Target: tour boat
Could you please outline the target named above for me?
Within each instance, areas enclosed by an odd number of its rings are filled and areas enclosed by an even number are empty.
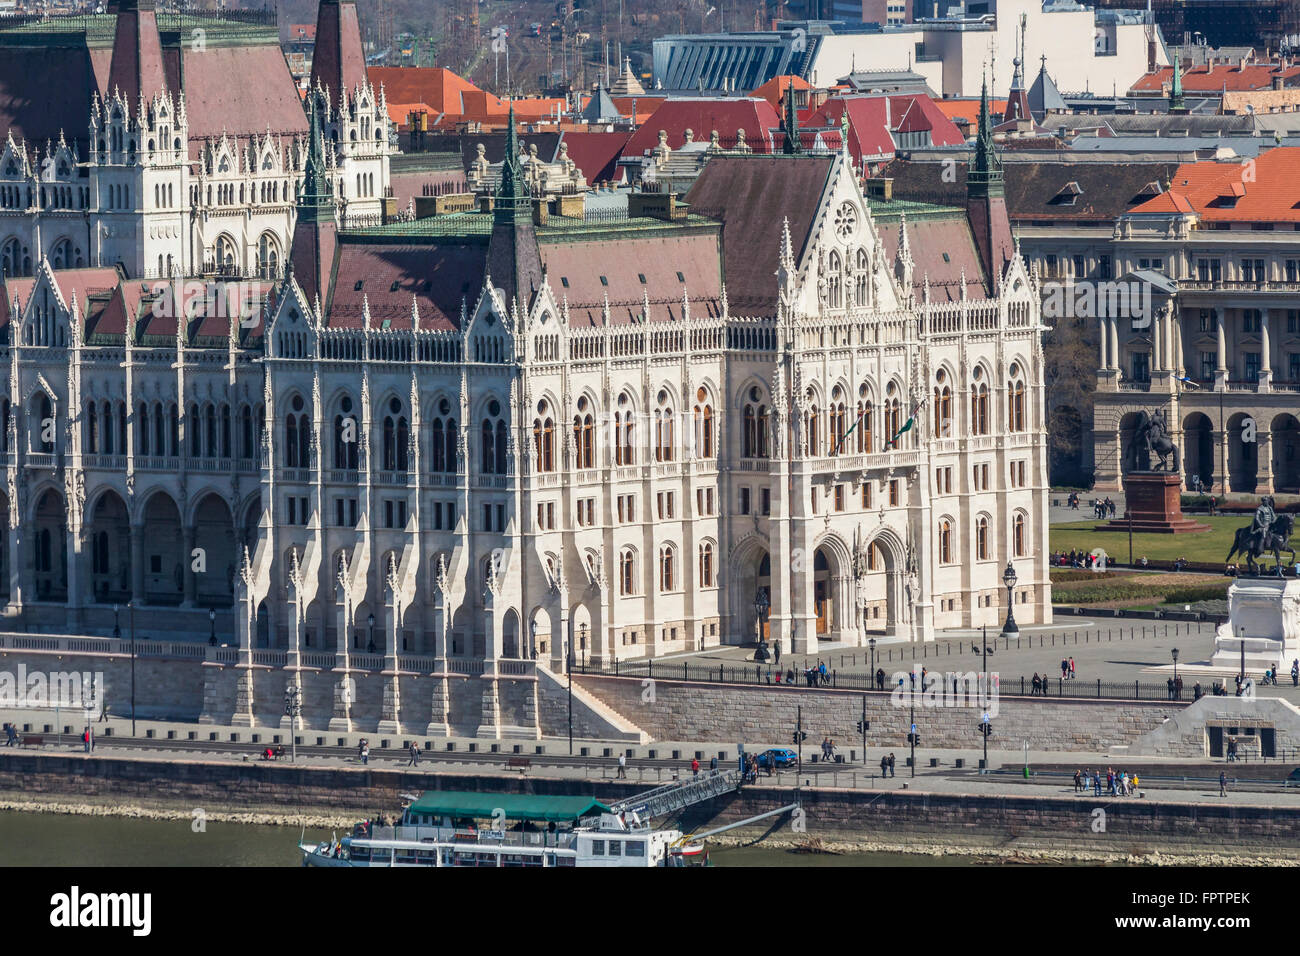
[[[674,829],[660,829],[611,811],[609,807],[587,796],[548,796],[429,791],[406,807],[397,825],[358,824],[350,836],[314,844],[299,840],[304,867],[444,867],[448,866],[621,867],[691,866],[708,864],[702,845],[683,845],[683,833]]]

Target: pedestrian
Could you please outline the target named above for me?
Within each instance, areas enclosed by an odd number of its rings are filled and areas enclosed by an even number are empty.
[[[716,773],[718,768],[718,758],[715,754],[710,760],[710,773]]]
[[[416,742],[412,741],[409,746],[409,759],[408,766],[416,766],[419,762],[419,749]]]
[[[773,648],[774,664],[779,665],[781,654],[781,644],[779,640],[773,641]]]
[[[1061,662],[1061,679],[1063,680],[1068,679],[1069,667],[1068,659],[1063,658]]]
[[[1220,790],[1220,796],[1226,797],[1227,793],[1226,786],[1226,773],[1222,770],[1219,778]]]
[[[627,759],[626,752],[620,752],[618,759],[618,763],[617,778],[622,779],[626,779],[626,771]]]
[[[101,710],[99,722],[101,723],[106,722],[109,716],[109,705],[105,704]]]
[[[786,683],[789,685],[794,685],[796,680],[796,674],[793,666],[789,666],[786,673]]]
[[[700,765],[698,758],[693,758],[691,764],[691,768],[693,775],[693,779],[698,779]]]
[[[1300,686],[1300,659],[1294,659],[1291,669],[1291,678],[1293,682],[1293,686]]]
[[[823,684],[827,681],[828,671],[825,662],[819,660],[819,665],[818,669],[821,680]]]
[[[1081,791],[1082,775],[1080,770],[1076,769],[1073,779],[1074,787],[1074,792],[1077,793]]]
[[[88,755],[93,750],[93,737],[90,723],[87,724],[83,736],[85,751]]]
[[[878,668],[876,674],[876,681],[879,690],[883,691],[886,675],[882,668]]]
[[[888,766],[891,778],[896,776],[895,771],[895,756],[892,751],[888,756]]]
[[[880,762],[882,779],[888,776],[889,764],[889,757],[883,754]]]
[[[1094,795],[1098,797],[1102,796],[1102,779],[1100,769],[1093,775],[1093,783]]]
[[[1174,691],[1175,687],[1173,678],[1171,677],[1167,679],[1167,693],[1170,700],[1174,699]]]
[[[1039,693],[1041,685],[1041,681],[1037,672],[1035,671],[1032,678],[1032,695],[1036,695]]]
[[[369,746],[367,740],[363,738],[361,741],[359,749],[359,754],[362,764],[367,766],[370,752]]]
[[[1075,662],[1072,656],[1068,660],[1069,666],[1069,679],[1075,679],[1076,675]]]

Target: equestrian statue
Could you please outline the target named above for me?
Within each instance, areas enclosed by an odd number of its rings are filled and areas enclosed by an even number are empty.
[[[1169,437],[1167,424],[1163,409],[1152,413],[1142,410],[1138,415],[1125,463],[1125,472],[1173,472],[1178,470],[1178,449]]]
[[[1273,496],[1263,496],[1251,524],[1236,530],[1232,547],[1224,562],[1230,562],[1234,555],[1240,554],[1245,557],[1247,569],[1250,574],[1259,574],[1260,570],[1256,560],[1265,554],[1272,551],[1276,564],[1273,573],[1282,575],[1281,552],[1287,552],[1290,556],[1290,566],[1294,568],[1296,561],[1296,551],[1288,544],[1294,529],[1294,520],[1291,515],[1277,514]]]

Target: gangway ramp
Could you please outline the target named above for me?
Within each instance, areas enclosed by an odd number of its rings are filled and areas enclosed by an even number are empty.
[[[695,778],[656,788],[612,804],[611,809],[617,813],[635,814],[643,819],[663,816],[728,793],[738,791],[741,787],[743,778],[740,769],[706,772]]]

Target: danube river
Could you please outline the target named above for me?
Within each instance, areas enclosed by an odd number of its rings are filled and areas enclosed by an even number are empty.
[[[229,823],[208,823],[204,832],[194,832],[190,822],[184,821],[0,811],[0,866],[300,866],[296,843],[302,832],[288,827]],[[936,857],[908,854],[809,854],[757,847],[714,850],[710,857],[717,866],[963,866],[976,862],[969,856]],[[308,831],[308,838],[322,841],[330,836],[329,832]]]

